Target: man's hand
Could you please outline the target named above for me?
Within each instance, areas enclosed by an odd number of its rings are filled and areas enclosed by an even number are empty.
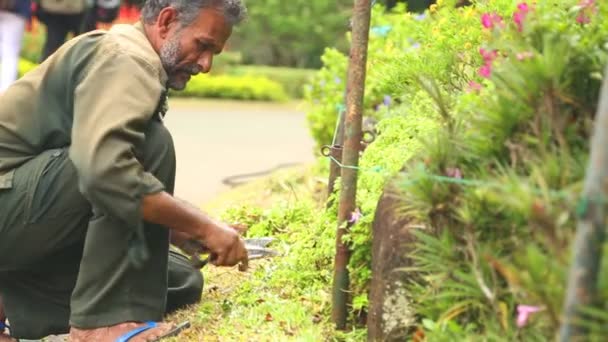
[[[210,234],[209,233],[202,243],[211,251],[210,262],[217,266],[233,266],[241,262],[247,261],[248,257],[244,242],[236,230],[226,225],[217,223],[214,228],[214,232]]]
[[[246,262],[248,257],[244,242],[236,231],[227,225],[212,220],[196,208],[182,201],[176,199],[167,193],[161,193],[145,196],[142,202],[142,209],[143,217],[146,221],[165,226],[175,231],[177,235],[172,239],[177,242],[188,236],[199,242],[211,252],[211,262],[217,266],[233,266],[241,262]]]

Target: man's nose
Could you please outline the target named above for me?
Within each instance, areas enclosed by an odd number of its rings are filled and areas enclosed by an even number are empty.
[[[204,52],[200,57],[198,61],[198,64],[200,68],[202,73],[207,73],[211,70],[213,59],[213,55],[212,53]]]

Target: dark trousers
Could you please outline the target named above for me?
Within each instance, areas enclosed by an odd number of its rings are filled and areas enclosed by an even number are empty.
[[[43,9],[39,9],[37,15],[40,21],[44,23],[46,27],[46,38],[41,57],[41,63],[63,45],[67,37],[70,33],[77,35],[95,29],[87,18],[89,17],[88,13],[74,14],[69,15],[49,13],[44,11]]]
[[[14,176],[12,189],[0,190],[0,294],[3,298],[7,316],[11,324],[13,337],[35,339],[48,335],[67,332],[70,325],[80,328],[93,328],[107,326],[129,321],[160,321],[167,312],[198,302],[202,292],[203,281],[200,271],[191,267],[186,258],[169,250],[169,231],[164,227],[148,223],[144,224],[145,236],[150,257],[139,269],[133,266],[128,256],[128,250],[133,238],[133,228],[124,226],[123,222],[95,209],[79,192],[76,171],[68,156],[68,148],[46,151],[18,168]],[[151,121],[146,130],[146,144],[143,149],[142,166],[164,183],[168,192],[173,192],[175,173],[175,155],[171,135],[159,121]]]

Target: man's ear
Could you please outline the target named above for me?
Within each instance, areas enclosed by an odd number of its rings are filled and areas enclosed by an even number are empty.
[[[159,34],[162,39],[166,39],[166,38],[169,33],[175,26],[179,24],[177,12],[173,7],[164,7],[160,12],[158,16],[157,23],[158,30]]]

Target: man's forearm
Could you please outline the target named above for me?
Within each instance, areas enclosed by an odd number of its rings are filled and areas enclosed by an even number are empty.
[[[222,223],[215,221],[208,217],[201,211],[189,204],[175,198],[165,192],[145,196],[142,202],[142,214],[145,221],[165,226],[177,233],[177,238],[194,240],[209,250],[212,262],[219,266],[232,266],[242,261],[247,262],[247,251],[243,241],[234,229]]]
[[[173,243],[178,243],[193,237],[198,240],[205,240],[213,221],[194,207],[173,197],[164,191],[159,193],[145,196],[142,202],[142,213],[145,221],[165,226],[175,231]]]

